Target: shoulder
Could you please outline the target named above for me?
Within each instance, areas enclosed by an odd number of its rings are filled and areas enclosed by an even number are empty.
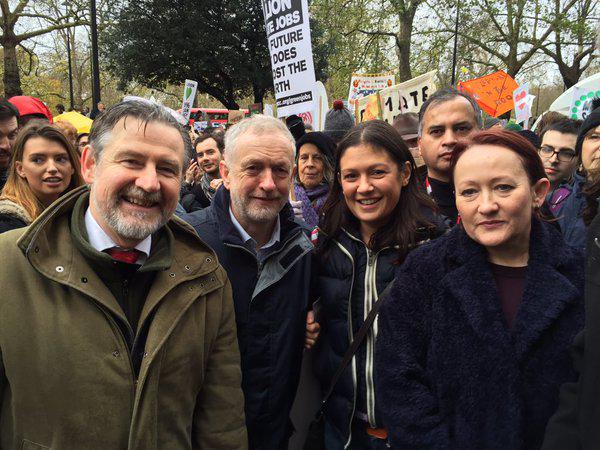
[[[188,223],[195,229],[198,234],[203,234],[207,231],[206,229],[206,225],[215,224],[217,223],[216,217],[214,213],[213,208],[209,206],[209,207],[186,214],[181,216],[181,219]]]

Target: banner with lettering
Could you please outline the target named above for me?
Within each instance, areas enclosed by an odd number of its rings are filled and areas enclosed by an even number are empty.
[[[436,71],[431,71],[405,82],[380,90],[379,94],[381,102],[382,115],[382,119],[391,124],[396,116],[402,113],[413,112],[418,112],[423,104],[436,90],[435,79]]]
[[[395,77],[393,73],[365,74],[354,73],[351,78],[350,87],[348,97],[348,102],[351,107],[354,107],[357,99],[362,98],[375,93],[382,89],[387,88],[395,84]]]
[[[278,118],[313,110],[315,78],[307,0],[262,0],[262,5],[270,54],[277,112]]]

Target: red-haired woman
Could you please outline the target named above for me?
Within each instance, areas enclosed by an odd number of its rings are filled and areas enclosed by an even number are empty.
[[[393,448],[406,449],[516,450],[541,448],[546,423],[558,405],[559,385],[576,377],[568,352],[571,342],[583,326],[583,255],[565,244],[557,229],[539,219],[539,211],[550,185],[535,147],[515,133],[501,130],[481,131],[455,147],[451,163],[457,206],[462,223],[445,236],[412,252],[398,272],[391,296],[383,303],[379,317],[379,333],[376,350],[376,385],[383,417]]]

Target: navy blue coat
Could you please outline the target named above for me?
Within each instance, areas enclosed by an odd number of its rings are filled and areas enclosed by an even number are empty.
[[[376,350],[376,387],[384,420],[394,449],[528,450],[540,448],[547,422],[557,407],[560,384],[576,378],[568,349],[576,334],[582,329],[584,320],[583,296],[584,260],[580,252],[565,244],[559,232],[550,225],[535,221],[532,226],[529,262],[522,302],[510,332],[506,324],[485,249],[467,236],[462,226],[456,227],[447,235],[414,251],[398,271],[391,296],[383,303],[379,316],[379,333]]]
[[[312,254],[313,246],[308,236],[308,230],[294,220],[292,209],[287,204],[280,214],[281,240],[258,257],[252,246],[243,242],[230,217],[229,210],[230,198],[228,189],[221,188],[217,192],[210,207],[183,216],[196,230],[200,237],[215,250],[220,262],[227,272],[232,285],[242,369],[242,385],[245,397],[245,407],[250,449],[259,450],[272,450],[287,449],[288,438],[293,431],[289,415],[298,385],[305,333],[307,311],[312,304],[311,288]]]

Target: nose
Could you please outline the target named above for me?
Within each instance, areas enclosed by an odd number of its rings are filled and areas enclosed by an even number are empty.
[[[160,191],[160,184],[155,166],[147,165],[138,175],[135,182],[136,186],[143,190],[147,192],[156,192]]]
[[[46,172],[51,173],[55,173],[58,171],[54,159],[50,158],[47,160],[46,167]]]
[[[549,159],[549,162],[553,163],[553,164],[558,162],[558,155],[556,152],[552,154]]]
[[[456,144],[457,140],[456,134],[455,134],[454,130],[450,127],[448,127],[445,131],[443,136],[442,139],[442,145],[447,146],[452,146]]]
[[[5,150],[11,149],[10,148],[10,142],[7,136],[6,137],[5,135],[0,137],[0,149]]]
[[[357,192],[362,194],[370,192],[373,188],[368,177],[369,176],[363,175],[361,176],[360,177]]]
[[[273,191],[277,188],[276,187],[273,177],[272,171],[269,169],[267,169],[263,171],[260,182],[259,187],[261,190],[266,191]]]
[[[483,215],[490,215],[496,213],[498,210],[498,205],[494,196],[492,192],[486,192],[488,193],[483,192],[480,198],[481,199],[478,208],[479,213]]]
[[[314,167],[314,160],[312,156],[309,156],[306,163],[306,167]]]

